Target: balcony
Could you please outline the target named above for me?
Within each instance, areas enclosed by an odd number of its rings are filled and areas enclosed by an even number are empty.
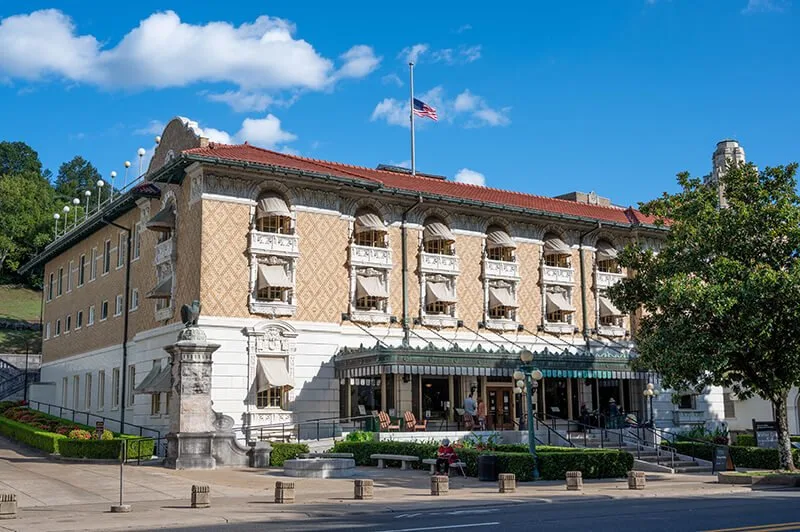
[[[155,248],[155,265],[159,265],[163,263],[168,262],[172,259],[174,250],[173,238],[169,238],[169,239],[157,244]]]
[[[282,316],[291,316],[295,314],[296,306],[292,304],[280,301],[272,301],[258,300],[252,297],[251,298],[249,304],[250,313],[275,317]]]
[[[557,334],[573,334],[576,330],[576,326],[570,323],[552,322],[548,322],[544,324],[544,331],[548,333]]]
[[[574,268],[564,268],[544,265],[542,268],[542,281],[545,283],[551,284],[574,285]]]
[[[620,326],[598,325],[598,333],[600,336],[611,337],[624,337],[626,333],[626,329]]]
[[[485,328],[489,330],[497,331],[510,332],[517,331],[520,325],[517,321],[509,319],[497,319],[489,318],[485,320]]]
[[[420,257],[420,269],[421,273],[432,274],[459,275],[459,258],[454,255],[443,255],[421,252]]]
[[[705,423],[705,412],[701,410],[675,410],[673,413],[673,420],[676,425],[699,425]]]
[[[458,318],[447,315],[423,315],[421,318],[421,323],[425,326],[439,329],[444,328],[455,328],[458,324]]]
[[[621,273],[597,272],[597,288],[607,288],[613,286],[626,276]]]
[[[350,262],[352,266],[361,267],[371,267],[384,269],[388,269],[392,267],[392,252],[389,248],[363,246],[352,244],[350,247]]]
[[[254,230],[250,232],[250,253],[297,257],[299,254],[299,243],[297,235],[270,233],[260,232]]]
[[[484,262],[484,272],[486,278],[498,279],[519,280],[519,264],[515,262],[502,261],[485,259]]]
[[[385,312],[377,310],[353,310],[350,314],[350,321],[369,324],[385,324],[390,322],[391,316]]]

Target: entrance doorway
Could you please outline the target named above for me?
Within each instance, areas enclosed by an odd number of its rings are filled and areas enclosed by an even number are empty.
[[[422,400],[423,414],[426,418],[437,419],[445,419],[447,412],[447,405],[449,396],[448,377],[422,377]]]
[[[512,411],[513,391],[512,387],[486,387],[487,396],[486,401],[487,405],[487,428],[494,430],[509,430],[513,429],[513,415]]]
[[[567,378],[548,378],[545,382],[544,398],[546,407],[546,413],[548,417],[567,419],[569,410],[568,403],[569,399],[568,395],[567,382]]]

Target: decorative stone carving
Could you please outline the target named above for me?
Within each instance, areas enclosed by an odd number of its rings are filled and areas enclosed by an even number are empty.
[[[232,197],[243,199],[252,199],[256,194],[259,188],[259,183],[256,181],[235,177],[216,174],[206,174],[204,177],[203,192],[206,193]]]
[[[299,205],[326,210],[341,211],[341,199],[339,195],[335,193],[317,189],[303,188],[298,188],[296,191]]]
[[[460,270],[459,265],[459,258],[455,255],[442,255],[423,252],[420,252],[420,269],[421,273],[432,273],[430,274],[441,273],[451,275],[458,275]]]
[[[255,383],[258,357],[286,357],[289,377],[294,378],[294,373],[297,332],[289,323],[275,320],[267,320],[244,330],[248,340],[248,375],[249,389],[246,401],[247,411],[244,416],[244,430],[251,426],[271,425],[292,422],[292,412],[276,409],[256,409],[256,390]],[[289,402],[294,399],[294,390],[289,392]]]
[[[202,167],[197,163],[192,163],[185,171],[190,180],[190,187],[189,204],[192,205],[201,199],[204,191],[204,181]]]

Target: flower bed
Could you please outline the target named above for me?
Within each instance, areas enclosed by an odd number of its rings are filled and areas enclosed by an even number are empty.
[[[127,441],[127,458],[152,458],[155,444],[154,440],[135,436],[114,433],[108,430],[104,431],[101,440],[93,439],[94,428],[29,409],[21,402],[0,402],[0,433],[12,439],[49,453],[76,458],[118,459],[121,447],[121,440]]]
[[[583,478],[615,478],[624,477],[633,465],[633,456],[627,452],[605,449],[586,449],[540,446],[537,450],[541,479],[546,480],[564,480],[567,471],[583,471]],[[526,446],[510,445],[497,445],[495,450],[480,450],[461,447],[456,449],[456,453],[466,466],[466,473],[471,476],[477,476],[478,469],[477,461],[480,454],[491,454],[497,457],[498,473],[515,473],[517,481],[528,481],[533,480],[534,461]],[[377,442],[350,442],[345,441],[334,444],[333,452],[353,453],[357,465],[367,466],[376,464],[369,456],[373,454],[394,454],[416,456],[420,458],[420,462],[413,465],[417,468],[427,467],[421,463],[423,459],[434,458],[438,448],[438,444],[426,443],[385,441]],[[524,452],[506,452],[524,450]]]

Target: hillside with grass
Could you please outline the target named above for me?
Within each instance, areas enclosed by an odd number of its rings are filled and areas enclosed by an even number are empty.
[[[32,323],[38,324],[40,317],[42,292],[17,285],[0,285],[0,353],[39,353],[41,349],[41,334],[39,330],[15,328],[20,325]]]

